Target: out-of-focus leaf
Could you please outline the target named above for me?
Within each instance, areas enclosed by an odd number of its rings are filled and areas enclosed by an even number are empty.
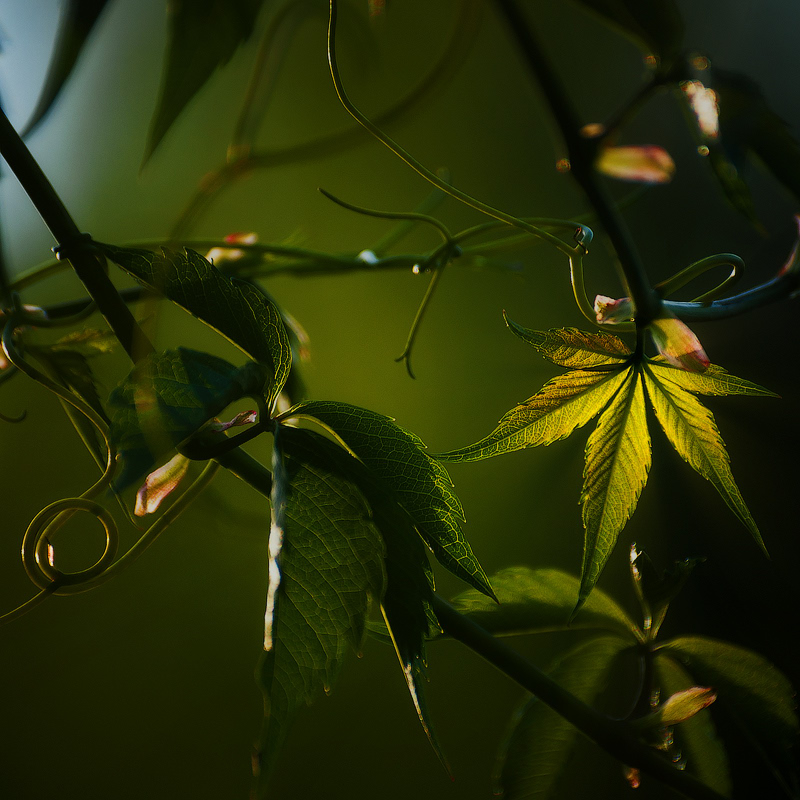
[[[584,425],[601,412],[624,382],[628,371],[576,371],[553,378],[535,395],[505,414],[493,432],[483,439],[465,447],[436,455],[443,461],[462,462],[479,460],[529,447],[548,445],[573,433],[575,429]]]
[[[716,139],[719,134],[719,105],[716,93],[713,89],[708,88],[700,80],[681,81],[680,87],[697,119],[699,131],[705,139]]]
[[[240,368],[212,355],[183,348],[149,356],[135,367],[124,381],[112,391],[108,403],[111,417],[110,436],[122,462],[122,469],[115,482],[117,489],[123,489],[149,471],[159,458],[196,431],[233,401],[246,396],[258,396],[264,384],[264,368],[251,362]]]
[[[731,797],[732,788],[727,754],[724,746],[718,738],[710,711],[704,710],[678,725],[674,731],[674,747],[679,751],[689,773],[693,774],[706,785],[726,797]],[[655,661],[655,669],[662,696],[669,696],[693,686],[693,681],[677,661],[660,651]]]
[[[575,369],[589,369],[606,365],[620,365],[626,362],[631,355],[631,351],[618,336],[603,332],[588,333],[574,328],[551,329],[547,331],[538,331],[526,328],[512,321],[504,313],[504,318],[508,326],[515,335],[532,346],[544,357],[557,365]]]
[[[668,438],[678,453],[697,472],[712,483],[728,506],[749,530],[761,548],[765,549],[762,537],[735,483],[730,467],[728,455],[712,414],[690,393],[682,389],[675,382],[658,380],[655,368],[645,363],[644,377],[649,396],[657,417]]]
[[[609,146],[601,148],[595,166],[598,171],[610,177],[626,181],[648,184],[658,184],[670,182],[675,172],[675,164],[668,152],[661,147],[654,145],[639,145],[637,146]]]
[[[440,564],[472,586],[493,596],[487,577],[460,529],[464,518],[462,507],[452,488],[453,484],[445,468],[428,454],[422,441],[415,435],[401,428],[390,418],[353,405],[332,401],[308,401],[296,405],[285,414],[284,418],[300,416],[314,418],[331,431],[377,476],[410,516],[416,528],[433,552]]]
[[[674,0],[576,0],[580,4],[598,14],[602,19],[616,27],[624,34],[634,40],[645,54],[655,56],[661,63],[665,71],[679,54],[683,46],[684,25],[681,13]]]
[[[475,590],[467,590],[453,600],[454,608],[465,614],[494,635],[514,635],[561,630],[588,630],[611,631],[634,645],[639,633],[636,624],[616,602],[599,589],[595,590],[571,621],[570,617],[577,601],[580,582],[576,577],[555,569],[534,569],[520,566],[507,568],[491,576],[491,583],[497,597],[498,604]]]
[[[42,347],[31,347],[31,351],[49,370],[59,382],[82,399],[102,418],[108,420],[107,416],[99,397],[96,380],[87,356],[75,349],[57,345],[48,348]]]
[[[579,602],[585,601],[595,584],[617,540],[619,534],[636,508],[640,494],[646,482],[651,460],[650,439],[645,415],[644,392],[639,371],[631,367],[624,384],[600,418],[587,443],[583,490],[581,494],[582,516],[585,529],[585,538]]]
[[[662,703],[653,715],[660,725],[667,726],[672,726],[689,720],[702,710],[706,708],[716,700],[716,694],[712,688],[695,686],[681,690],[670,695]]]
[[[236,51],[251,35],[264,0],[172,0],[167,6],[168,18],[168,50],[159,99],[149,133],[144,162],[149,159],[181,112],[217,69],[227,64]]]
[[[58,31],[56,47],[50,63],[44,85],[32,115],[21,135],[26,136],[32,132],[47,114],[70,75],[91,32],[108,0],[68,0],[64,9]]]
[[[663,643],[657,651],[659,658],[663,655],[673,658],[684,665],[695,681],[715,688],[718,693],[718,706],[726,708],[739,717],[749,731],[768,750],[785,751],[796,739],[800,728],[795,710],[795,693],[787,678],[771,663],[757,653],[728,643],[704,637],[679,637]]]
[[[371,602],[380,599],[384,582],[383,564],[384,548],[382,538],[372,521],[369,508],[357,486],[339,471],[339,447],[323,438],[300,430],[285,428],[281,431],[287,483],[284,538],[279,563],[281,578],[275,602],[275,614],[270,649],[264,653],[257,675],[265,700],[266,717],[261,732],[257,758],[257,797],[265,797],[270,773],[296,713],[332,688],[348,649],[361,647],[366,615]]]
[[[183,253],[175,253],[164,250],[159,254],[143,250],[128,249],[102,245],[101,248],[107,256],[144,285],[163,295],[219,332],[271,371],[274,379],[264,394],[270,409],[285,384],[291,368],[291,347],[278,310],[268,298],[249,284],[228,278],[200,255],[188,249]]]
[[[558,782],[579,734],[575,727],[534,697],[517,713],[512,732],[504,752],[501,756],[498,771],[498,793],[506,800],[545,800],[558,797]],[[626,645],[619,638],[603,636],[581,643],[567,653],[551,673],[551,677],[561,686],[585,703],[592,704],[605,687],[614,659]]]

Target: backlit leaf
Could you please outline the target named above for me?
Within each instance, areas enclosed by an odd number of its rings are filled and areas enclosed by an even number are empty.
[[[529,447],[548,445],[571,434],[575,429],[584,425],[600,412],[625,380],[625,373],[618,371],[579,371],[575,370],[550,380],[537,394],[504,415],[493,432],[483,439],[469,446],[437,455],[440,460],[452,462],[475,461]]]
[[[776,394],[756,384],[729,374],[726,370],[719,366],[711,364],[701,373],[690,372],[673,366],[659,358],[648,360],[648,367],[652,375],[661,382],[669,381],[683,389],[696,394],[709,395],[738,395],[779,397]]]
[[[460,528],[464,518],[462,507],[452,488],[452,482],[444,467],[426,453],[424,443],[415,435],[399,427],[391,418],[349,404],[332,401],[308,401],[296,405],[282,416],[286,418],[302,416],[316,419],[335,434],[383,483],[394,495],[413,521],[415,526],[442,566],[475,587],[491,596],[492,592],[485,573],[475,557]]]
[[[284,540],[280,556],[281,582],[277,593],[271,647],[263,656],[257,675],[265,700],[266,717],[261,733],[257,761],[258,797],[266,797],[268,778],[296,713],[332,688],[348,650],[361,646],[366,614],[371,602],[379,600],[383,589],[383,541],[370,516],[370,510],[357,486],[341,474],[338,465],[340,448],[322,437],[288,427],[281,431],[288,489],[286,495]]]
[[[651,461],[650,439],[645,415],[644,392],[639,371],[632,368],[627,371],[624,384],[600,418],[587,443],[584,482],[581,498],[585,539],[579,603],[586,599],[594,586],[617,540],[618,536],[635,509],[646,481]]]
[[[122,469],[115,481],[118,490],[126,487],[149,471],[160,458],[238,398],[259,394],[264,382],[264,368],[251,362],[240,368],[212,355],[183,348],[149,356],[137,365],[123,382],[112,391],[108,403],[111,419],[110,436],[122,461]]]
[[[570,618],[577,599],[580,583],[576,577],[555,569],[536,569],[520,566],[503,569],[491,576],[491,583],[497,597],[497,603],[475,590],[466,590],[451,601],[454,607],[494,635],[517,635],[558,630],[589,630],[612,631],[634,644],[638,631],[637,626],[616,602],[597,588],[571,621]]]
[[[799,731],[794,690],[785,675],[766,659],[750,650],[724,642],[704,637],[679,637],[664,643],[658,650],[658,661],[666,655],[682,663],[695,681],[715,688],[718,693],[717,705],[728,709],[742,720],[747,729],[767,749],[786,750],[795,741]]]
[[[547,331],[538,331],[526,328],[512,321],[504,313],[504,318],[508,326],[515,335],[532,346],[545,358],[558,365],[575,369],[587,369],[605,365],[622,365],[631,355],[631,351],[620,338],[610,333],[600,332],[590,333],[574,328],[551,329]]]
[[[148,160],[180,113],[216,70],[228,63],[236,51],[251,35],[264,0],[173,0],[167,4],[168,22],[168,51],[158,104],[151,125],[144,162]]]
[[[247,283],[228,278],[199,254],[188,249],[181,254],[164,250],[159,253],[101,245],[107,256],[144,285],[163,295],[219,332],[249,355],[272,371],[274,379],[265,391],[268,407],[271,407],[286,382],[291,366],[291,348],[278,309],[266,296]]]
[[[691,394],[672,381],[659,381],[654,368],[645,363],[645,381],[650,399],[659,422],[676,451],[701,475],[712,483],[729,507],[748,529],[761,547],[765,547],[758,528],[742,498],[733,478],[726,449],[711,412],[706,408]]]
[[[594,166],[598,171],[610,177],[620,180],[649,184],[658,184],[670,182],[675,172],[675,164],[668,152],[661,147],[653,145],[639,145],[637,146],[607,146],[601,148]]]
[[[712,716],[709,710],[705,710],[679,724],[674,731],[675,747],[679,749],[687,771],[697,777],[706,785],[726,797],[730,797],[732,789],[727,753],[723,744],[717,736]],[[675,659],[668,657],[662,649],[655,660],[656,675],[662,697],[673,695],[678,692],[690,688],[693,684],[692,679]]]
[[[498,780],[499,793],[506,800],[545,800],[559,797],[559,779],[579,736],[578,730],[560,716],[534,697],[517,713],[513,730],[501,759]],[[581,643],[568,652],[550,674],[564,688],[584,703],[592,704],[605,687],[614,659],[626,645],[623,640],[613,637],[600,637]]]

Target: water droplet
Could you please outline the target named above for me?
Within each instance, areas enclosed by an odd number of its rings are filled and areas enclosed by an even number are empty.
[[[644,57],[644,63],[648,68],[655,69],[658,65],[658,60],[655,55],[650,54]]]
[[[420,274],[421,270],[419,264],[414,264],[412,268],[412,272],[416,275]]]
[[[649,701],[651,708],[655,708],[659,703],[661,694],[660,689],[654,689],[651,693]]]
[[[704,145],[702,145],[697,148],[698,155],[705,157],[709,155],[709,150],[708,146]]]
[[[565,173],[571,170],[571,164],[568,158],[563,158],[556,162],[556,168],[560,173]]]
[[[600,123],[590,123],[581,128],[580,133],[584,138],[595,138],[604,135],[606,131],[605,126]]]
[[[691,59],[691,63],[694,68],[701,71],[709,68],[710,63],[707,57],[700,55],[696,55]]]

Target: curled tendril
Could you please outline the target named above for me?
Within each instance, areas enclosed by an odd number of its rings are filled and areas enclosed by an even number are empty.
[[[103,473],[99,479],[79,497],[61,499],[47,506],[34,517],[22,540],[22,561],[29,578],[40,589],[39,593],[15,609],[0,616],[0,625],[12,621],[36,606],[52,594],[65,595],[87,591],[104,582],[132,563],[153,543],[163,530],[177,518],[189,504],[208,484],[220,466],[215,462],[208,464],[196,479],[122,557],[115,561],[119,539],[118,528],[110,512],[92,498],[111,486],[116,464],[115,450],[110,440],[106,422],[81,398],[60,386],[27,362],[19,352],[14,341],[14,330],[26,321],[16,310],[7,321],[2,333],[2,348],[9,361],[19,370],[35,380],[85,416],[97,428],[103,439],[108,453]],[[100,522],[105,530],[106,543],[103,554],[91,566],[79,571],[69,573],[56,569],[53,537],[68,519],[79,511],[91,512]]]
[[[745,269],[744,261],[738,256],[728,253],[724,253],[707,257],[692,264],[654,287],[665,298],[710,270],[719,267],[730,267],[730,274],[714,288],[695,298],[691,302],[706,303],[718,298],[726,292],[728,288],[740,279]]]

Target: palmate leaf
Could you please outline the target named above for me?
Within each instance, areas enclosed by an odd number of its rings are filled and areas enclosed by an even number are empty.
[[[217,69],[227,64],[235,52],[251,35],[264,0],[174,0],[167,5],[169,37],[167,60],[157,108],[151,124],[144,162],[148,160],[183,109]]]
[[[149,471],[159,458],[184,440],[235,400],[247,396],[259,396],[265,381],[265,369],[252,361],[240,368],[209,354],[182,348],[149,356],[137,365],[123,382],[113,390],[108,400],[111,422],[109,434],[122,462],[122,469],[115,481],[116,489],[123,489]]]
[[[651,458],[650,441],[645,412],[645,390],[671,443],[687,462],[714,485],[728,505],[762,545],[760,534],[733,480],[725,448],[710,412],[700,404],[693,394],[773,396],[767,389],[731,375],[719,366],[710,365],[702,372],[689,372],[673,366],[663,358],[650,359],[632,354],[619,338],[605,333],[591,334],[569,328],[541,332],[527,329],[507,319],[507,324],[516,335],[554,363],[574,369],[549,381],[538,393],[506,414],[492,433],[473,444],[436,456],[443,461],[474,461],[533,446],[547,445],[568,435],[601,413],[597,426],[587,442],[581,503],[585,537],[582,576],[576,611],[591,593],[623,527],[634,512],[648,475]]]
[[[657,417],[674,448],[697,472],[712,483],[729,507],[748,529],[758,544],[766,551],[761,535],[736,485],[730,468],[728,455],[712,414],[695,397],[684,390],[674,381],[658,379],[657,369],[645,364],[644,373],[648,394]]]
[[[506,800],[545,800],[558,797],[558,782],[571,753],[579,737],[578,730],[534,696],[518,713],[498,771],[498,793]],[[614,659],[628,645],[625,641],[616,637],[601,636],[579,644],[569,651],[550,674],[562,687],[584,703],[592,704],[605,687]]]
[[[415,526],[442,566],[474,587],[493,597],[492,591],[485,573],[476,558],[461,529],[464,518],[462,507],[452,488],[452,482],[443,466],[426,453],[423,442],[415,435],[397,426],[391,418],[350,404],[332,401],[307,401],[296,405],[283,414],[281,418],[306,417],[316,420],[332,432],[356,455],[393,495],[412,520]]]
[[[678,724],[674,731],[675,746],[680,752],[688,772],[695,775],[706,785],[726,797],[731,795],[732,788],[727,755],[724,745],[717,736],[710,709],[706,709]],[[695,685],[691,677],[679,663],[661,652],[655,660],[656,676],[662,698],[666,698]]]
[[[717,707],[726,708],[739,717],[749,733],[759,741],[767,752],[778,753],[784,752],[796,741],[800,728],[795,710],[796,704],[794,690],[787,678],[767,659],[747,649],[709,638],[688,636],[668,640],[657,649],[657,661],[665,656],[674,659],[685,666],[695,682],[715,688],[718,692]]]
[[[580,583],[574,576],[556,569],[535,569],[520,566],[503,569],[491,576],[491,582],[499,603],[470,588],[451,601],[455,608],[472,619],[493,635],[517,635],[562,630],[611,632],[627,640],[629,644],[636,644],[639,634],[637,625],[612,598],[599,589],[595,590],[572,620],[570,620]]]
[[[616,542],[618,536],[635,509],[646,481],[651,461],[650,439],[645,416],[644,392],[639,371],[631,366],[625,376],[625,382],[601,417],[587,443],[583,490],[581,495],[582,513],[585,535],[579,603],[584,602],[594,586]]]
[[[257,796],[266,796],[268,778],[296,713],[332,687],[349,649],[361,647],[366,615],[371,602],[381,598],[385,577],[383,568],[384,544],[360,489],[340,469],[341,448],[310,432],[286,428],[280,432],[282,468],[276,478],[284,484],[276,491],[285,497],[285,508],[280,514],[284,537],[276,565],[280,571],[280,584],[276,593],[270,647],[264,654],[257,674],[265,700],[265,717],[257,754]]]
[[[160,253],[98,244],[109,258],[146,286],[163,295],[217,331],[271,371],[275,378],[264,392],[268,407],[271,407],[285,384],[291,368],[291,349],[285,328],[277,308],[266,296],[247,283],[230,279],[195,251],[187,249],[182,254],[164,250]]]

